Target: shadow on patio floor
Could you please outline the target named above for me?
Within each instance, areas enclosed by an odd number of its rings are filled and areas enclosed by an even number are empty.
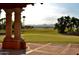
[[[26,49],[24,50],[18,50],[6,49],[0,49],[0,55],[25,55],[26,53]]]

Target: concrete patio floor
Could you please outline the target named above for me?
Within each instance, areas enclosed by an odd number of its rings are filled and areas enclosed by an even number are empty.
[[[69,44],[71,43],[67,44],[50,44],[52,43],[43,44],[29,43],[28,42],[29,47],[30,47],[26,53],[28,55],[75,55],[79,54],[79,44]]]
[[[5,49],[1,49],[2,45],[1,43],[0,46],[0,55],[78,55],[79,53],[79,44],[69,44],[71,43],[67,44],[53,44],[49,43],[45,44],[35,43],[28,43],[29,48],[25,50],[13,50]]]

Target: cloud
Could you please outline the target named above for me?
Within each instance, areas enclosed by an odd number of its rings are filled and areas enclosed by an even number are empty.
[[[50,24],[50,23],[55,23],[56,22],[57,18],[61,17],[61,16],[66,16],[67,15],[66,9],[63,7],[58,6],[57,4],[51,4],[51,3],[47,3],[43,5],[37,4],[34,6],[29,5],[25,8],[25,11],[21,14],[26,16],[26,21],[25,21],[25,24],[43,24],[43,23],[49,23]],[[47,22],[46,18],[50,18],[51,20],[48,20]],[[51,20],[53,20],[51,21]]]
[[[75,4],[64,4],[50,3],[45,3],[42,5],[38,3],[36,4],[34,5],[36,6],[28,5],[25,9],[24,7],[25,11],[22,12],[22,16],[26,16],[25,21],[24,23],[27,24],[45,24],[56,23],[57,22],[57,18],[62,17],[60,16],[65,16],[69,15],[70,16],[74,16],[78,17],[79,13],[79,11],[78,13],[79,9],[76,7],[72,8],[74,7],[71,6]],[[4,14],[6,13],[3,12],[1,16],[4,17],[5,17]]]

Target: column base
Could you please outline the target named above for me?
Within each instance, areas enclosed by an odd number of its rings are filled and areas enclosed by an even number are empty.
[[[23,39],[20,39],[16,40],[18,39],[9,38],[5,38],[2,44],[2,48],[5,49],[26,49],[26,47],[27,49],[26,44]]]

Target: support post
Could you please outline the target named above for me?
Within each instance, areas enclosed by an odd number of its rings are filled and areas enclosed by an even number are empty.
[[[15,8],[14,12],[15,10],[15,15],[14,28],[14,40],[16,40],[19,44],[20,42],[20,49],[26,49],[26,44],[22,38],[21,37],[21,14],[22,8]]]
[[[9,48],[9,42],[13,39],[12,36],[12,9],[4,9],[4,10],[6,13],[6,38],[5,36],[2,46],[3,44],[2,48]]]

